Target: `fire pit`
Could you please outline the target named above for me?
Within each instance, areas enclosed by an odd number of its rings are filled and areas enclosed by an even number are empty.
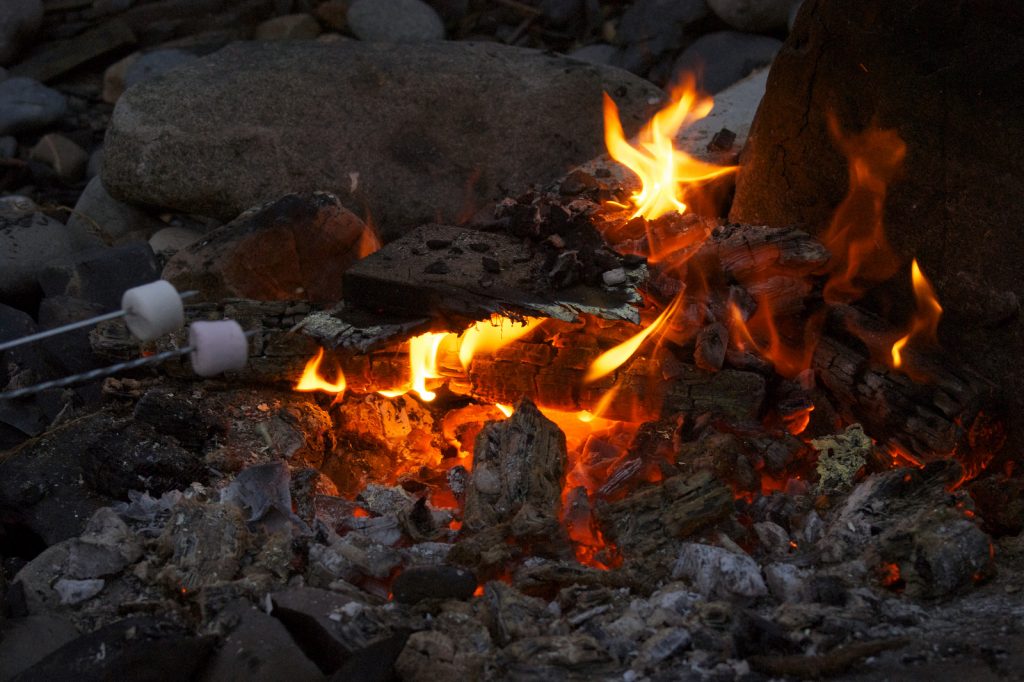
[[[752,225],[726,216],[751,211],[750,168],[767,172],[756,150],[788,147],[766,125],[775,71],[759,118],[729,128],[691,75],[677,79],[667,99],[632,138],[619,118],[628,96],[602,98],[606,154],[526,189],[472,196],[494,179],[476,174],[466,197],[438,206],[436,219],[408,221],[415,204],[389,207],[383,232],[374,226],[383,169],[345,175],[332,186],[305,187],[324,167],[176,251],[162,269],[166,280],[199,293],[184,306],[185,327],[140,343],[123,319],[100,320],[88,333],[89,363],[66,374],[129,361],[133,369],[92,385],[94,406],[83,410],[53,388],[27,346],[5,351],[9,397],[0,408],[24,420],[59,403],[60,413],[0,457],[0,587],[4,587],[0,680],[154,676],[160,679],[602,679],[884,679],[954,670],[1002,677],[1018,669],[1024,487],[1015,468],[1018,418],[1001,377],[942,339],[947,306],[929,263],[893,238],[889,211],[916,151],[895,120],[851,128],[842,108],[813,113],[831,150],[843,157],[845,193],[824,220]],[[204,358],[222,376],[201,380],[183,349],[216,320],[234,320],[231,333],[248,337],[248,360]],[[138,139],[130,90],[109,137],[119,170]],[[835,11],[809,0],[787,42],[784,61]],[[727,107],[764,88],[761,71],[720,94]],[[220,213],[277,179],[266,176],[226,198]],[[543,14],[528,3],[500,3],[532,27]],[[209,208],[201,170],[187,181],[189,199]],[[238,57],[237,45],[196,67],[197,73]],[[815,172],[785,168],[796,187]],[[79,262],[68,281],[87,281],[91,271]],[[110,187],[132,184],[112,170]]]

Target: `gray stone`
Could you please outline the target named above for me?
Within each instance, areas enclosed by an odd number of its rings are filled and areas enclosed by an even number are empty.
[[[103,147],[101,146],[94,150],[90,156],[86,169],[86,178],[91,179],[99,175],[102,169],[103,155]]]
[[[73,141],[58,133],[49,133],[41,138],[39,142],[33,147],[30,153],[30,158],[45,163],[55,170],[58,176],[67,181],[74,182],[80,179],[84,174],[89,157],[88,153]]]
[[[202,237],[204,233],[189,228],[173,226],[163,228],[154,233],[149,240],[150,247],[159,258],[169,259],[185,247],[193,243]]]
[[[697,28],[709,15],[705,0],[640,0],[628,6],[619,23],[616,41],[625,46],[618,61],[619,65],[636,73],[643,73],[664,55],[679,49],[692,40]]]
[[[289,680],[301,682],[323,679],[323,674],[301,651],[282,624],[276,619],[254,608],[247,603],[239,602],[225,608],[221,617],[228,622],[236,623],[209,665],[202,679],[208,682],[235,682],[243,679],[256,681]]]
[[[102,183],[99,177],[94,177],[87,185],[68,220],[66,227],[72,247],[75,251],[82,251],[94,247],[116,244],[131,240],[140,233],[152,233],[162,228],[164,224],[139,209],[111,197]]]
[[[103,101],[114,104],[126,88],[125,80],[128,69],[141,57],[140,53],[136,52],[126,56],[107,67],[104,72],[102,94],[101,94]]]
[[[467,208],[558,178],[568,167],[592,158],[604,149],[601,91],[608,91],[618,102],[627,133],[632,134],[649,116],[651,101],[662,97],[659,89],[620,70],[593,66],[535,51],[485,44],[435,42],[416,46],[351,43],[326,45],[303,41],[234,44],[205,59],[130,90],[118,102],[107,136],[103,180],[112,194],[121,199],[230,220],[249,207],[289,192],[318,189],[336,192],[357,213],[369,212],[388,238],[428,220],[454,220]]]
[[[0,139],[0,158],[8,159],[14,157],[17,153],[17,140],[12,136],[5,136]]]
[[[0,210],[0,299],[9,300],[32,295],[36,290],[38,273],[49,261],[70,255],[73,247],[63,224],[41,213],[27,212],[19,215]]]
[[[34,37],[42,22],[44,11],[42,0],[4,0],[2,9],[0,9],[0,64],[9,64],[16,60],[19,54]]]
[[[799,4],[799,0],[707,0],[707,4],[716,15],[731,27],[741,31],[754,32],[762,32],[774,30],[786,26],[793,5]]]
[[[788,603],[794,603],[812,601],[815,595],[810,571],[803,569],[791,564],[775,563],[765,567],[764,573],[767,586],[773,597],[781,602]]]
[[[60,647],[78,636],[78,632],[72,623],[62,617],[52,614],[39,614],[6,621],[0,629],[0,680],[10,680],[20,673]]]
[[[89,337],[90,328],[83,328],[64,333],[42,340],[39,345],[49,363],[57,370],[69,374],[87,371],[100,366],[102,361],[92,353]],[[97,303],[62,295],[45,297],[40,303],[38,317],[40,329],[49,329],[86,319],[109,312],[110,308]]]
[[[419,42],[443,40],[445,36],[444,24],[439,15],[427,4],[418,0],[355,0],[349,8],[347,16],[348,26],[352,33],[363,41],[396,42]]]
[[[139,83],[147,81],[186,65],[196,62],[200,58],[189,52],[178,49],[162,49],[142,54],[132,61],[125,70],[123,82],[125,90]]]
[[[761,67],[769,65],[782,45],[781,41],[770,37],[732,31],[721,31],[702,36],[691,44],[678,58],[673,66],[674,80],[678,81],[684,72],[692,72],[698,74],[698,84],[701,89],[712,94],[717,93]]]
[[[614,65],[618,57],[619,49],[613,45],[603,44],[592,44],[577,49],[569,53],[568,56],[577,60],[599,65]]]
[[[73,578],[85,579],[115,575],[142,557],[143,551],[140,539],[117,514],[111,507],[105,507],[98,510],[88,522],[82,535],[78,538],[70,541],[67,575]]]
[[[35,80],[23,77],[14,77],[0,82],[0,134],[18,133],[45,127],[61,119],[67,111],[67,100],[65,96]]]
[[[263,22],[256,27],[254,38],[261,40],[313,39],[320,35],[321,31],[319,23],[310,14],[293,14],[273,18]]]
[[[65,295],[100,304],[113,311],[120,307],[122,294],[128,289],[159,279],[159,271],[154,255],[147,242],[135,242],[111,248],[101,247],[89,249],[48,263],[38,275],[39,283],[46,295]]]
[[[750,556],[731,552],[720,547],[687,542],[683,544],[676,562],[673,568],[672,577],[677,579],[682,578],[690,581],[696,591],[706,596],[722,598],[733,597],[754,597],[766,595],[768,591],[757,564]]]
[[[61,578],[54,585],[54,589],[59,596],[61,605],[73,605],[85,601],[94,597],[104,588],[106,582],[102,579],[87,579],[81,580]]]

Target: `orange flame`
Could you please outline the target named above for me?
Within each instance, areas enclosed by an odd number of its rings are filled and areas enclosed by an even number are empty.
[[[460,337],[458,356],[463,368],[467,370],[475,354],[490,354],[500,348],[521,338],[542,324],[544,320],[540,318],[526,318],[525,323],[518,323],[510,318],[499,315],[493,315],[489,321],[477,322],[466,329]]]
[[[343,395],[347,385],[343,372],[339,369],[335,381],[331,382],[321,376],[319,370],[325,353],[323,348],[320,348],[315,356],[306,363],[303,373],[293,388],[297,391],[304,392],[321,391],[338,394],[338,400]]]
[[[427,380],[440,378],[437,365],[438,354],[441,344],[449,334],[428,332],[410,339],[409,355],[412,378],[411,389],[418,394],[423,401],[430,402],[436,398],[436,393],[427,388]]]
[[[641,179],[641,189],[630,198],[636,209],[632,217],[641,216],[651,220],[671,212],[683,213],[688,208],[684,202],[686,185],[706,181],[733,171],[736,167],[722,167],[700,161],[673,147],[673,141],[680,128],[706,116],[713,107],[713,99],[697,95],[694,78],[690,75],[673,91],[671,103],[656,114],[638,135],[638,147],[632,146],[626,139],[615,103],[608,95],[604,95],[605,140],[610,156],[634,172]]]
[[[824,299],[830,303],[848,303],[859,298],[866,288],[881,282],[895,274],[899,264],[885,234],[883,222],[884,206],[888,185],[896,178],[906,154],[906,145],[894,130],[869,129],[860,134],[844,136],[834,115],[829,116],[829,127],[838,145],[848,159],[849,192],[836,211],[822,241],[833,255],[829,265],[829,279],[824,290]]]
[[[591,383],[613,372],[631,358],[647,338],[657,331],[663,330],[668,322],[677,313],[682,301],[681,293],[673,301],[651,324],[632,337],[603,353],[593,361],[584,378],[584,383]]]
[[[891,350],[893,368],[901,368],[903,364],[902,352],[912,338],[918,338],[923,337],[925,341],[934,343],[937,339],[937,327],[943,310],[930,283],[924,275],[915,258],[912,263],[912,281],[916,304],[916,313],[912,319],[909,332],[894,343]]]

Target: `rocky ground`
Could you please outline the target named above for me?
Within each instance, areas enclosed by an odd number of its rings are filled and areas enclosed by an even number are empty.
[[[286,393],[128,381],[45,392],[29,403],[0,404],[0,679],[127,678],[144,662],[156,679],[284,679],[425,679],[430,678],[675,680],[1021,678],[1024,623],[1019,491],[994,485],[976,505],[964,490],[947,490],[956,473],[938,468],[874,474],[824,504],[806,491],[730,503],[731,515],[614,575],[547,558],[487,584],[445,562],[453,537],[443,512],[425,511],[401,488],[373,488],[357,506],[332,495],[321,474],[327,406]],[[702,64],[701,85],[721,92],[773,59],[793,21],[799,1],[643,0],[633,3],[585,0],[3,0],[0,26],[0,340],[118,308],[123,290],[183,268],[219,239],[236,264],[245,263],[255,208],[294,192],[332,191],[316,210],[284,206],[288,220],[311,220],[316,240],[277,227],[282,270],[320,274],[357,256],[368,224],[388,239],[425,221],[465,222],[492,212],[494,202],[556,179],[603,151],[600,92],[610,92],[629,131],[645,120],[679,73]],[[11,388],[100,365],[84,331],[3,355],[0,383]],[[208,296],[335,299],[339,280],[311,275],[269,284],[244,278],[207,280]],[[983,532],[966,517],[977,512],[1007,522]],[[309,306],[281,304],[281,324],[309,313]],[[875,573],[881,561],[905,567],[895,576]],[[224,408],[216,420],[194,406],[208,402]]]

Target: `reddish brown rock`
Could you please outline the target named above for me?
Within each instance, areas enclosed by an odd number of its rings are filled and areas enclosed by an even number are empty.
[[[197,289],[202,300],[214,301],[226,298],[243,298],[259,300],[290,300],[299,299],[328,302],[340,300],[342,292],[342,273],[366,250],[370,232],[360,219],[342,206],[334,195],[317,192],[308,194],[292,194],[241,215],[235,220],[209,233],[206,237],[182,249],[167,263],[162,276],[181,290]]]

